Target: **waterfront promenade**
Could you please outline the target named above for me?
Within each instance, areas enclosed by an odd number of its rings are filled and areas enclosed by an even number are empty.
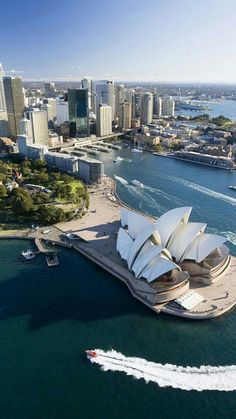
[[[0,238],[14,238],[31,239],[37,242],[46,241],[59,245],[73,248],[126,284],[133,296],[142,302],[157,313],[164,312],[172,315],[194,319],[203,319],[216,317],[222,315],[236,304],[236,258],[232,256],[232,262],[230,268],[223,277],[218,279],[213,285],[207,286],[199,284],[191,284],[190,288],[196,290],[204,297],[204,301],[192,310],[184,311],[177,308],[170,303],[152,305],[144,298],[142,298],[142,292],[139,288],[138,282],[126,267],[125,263],[121,260],[116,250],[116,243],[117,235],[120,224],[120,208],[121,204],[115,197],[113,180],[106,177],[103,184],[94,186],[89,190],[90,194],[90,207],[86,214],[80,219],[68,222],[60,223],[54,226],[40,228],[36,231],[31,229],[22,231],[0,232]]]

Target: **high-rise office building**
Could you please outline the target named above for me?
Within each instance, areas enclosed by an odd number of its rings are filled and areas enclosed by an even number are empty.
[[[47,112],[48,122],[48,127],[51,129],[53,129],[56,122],[56,100],[53,98],[48,98],[43,100],[43,105],[42,103],[41,109],[46,111]]]
[[[93,102],[92,85],[92,80],[90,78],[86,77],[81,80],[82,88],[88,90],[88,105],[90,112],[93,108]]]
[[[68,107],[69,111],[70,131],[70,135],[73,137],[85,137],[90,135],[89,128],[89,119],[88,96],[88,89],[68,89]]]
[[[119,121],[119,127],[122,129],[130,129],[131,127],[131,103],[130,103],[126,101],[121,104],[120,103]]]
[[[101,104],[100,104],[97,109],[96,131],[97,136],[101,137],[103,136],[110,135],[112,132],[112,107],[107,105]]]
[[[125,100],[125,89],[124,85],[115,85],[115,116],[118,117],[119,117],[120,108],[121,102],[122,104]]]
[[[3,70],[2,64],[0,62],[0,112],[4,112],[6,111],[6,107],[5,98],[3,82],[3,78],[5,75],[4,71]]]
[[[162,114],[162,100],[159,96],[155,94],[154,97],[153,107],[153,111],[154,115],[160,117]]]
[[[175,102],[171,96],[167,96],[163,98],[162,103],[162,115],[165,116],[174,116],[175,114]]]
[[[58,126],[67,121],[69,121],[69,120],[68,101],[65,101],[63,97],[56,99],[56,118],[57,124]]]
[[[25,106],[24,103],[24,96],[22,88],[22,83],[20,77],[4,77],[3,80],[5,97],[7,114],[9,127],[9,135],[15,139],[20,133],[20,120],[22,119]]]
[[[47,112],[43,110],[35,110],[37,109],[30,111],[29,110],[28,115],[29,119],[31,123],[32,133],[33,144],[49,145],[48,144],[48,123]]]
[[[131,105],[131,118],[135,118],[137,116],[136,107],[136,98],[135,91],[130,89],[125,91],[125,101],[129,102]]]
[[[4,91],[3,78],[5,74],[3,70],[2,64],[0,64],[0,136],[6,136],[9,134],[8,131],[8,120],[6,110],[5,95]]]
[[[47,82],[49,83],[45,83],[44,86],[45,92],[45,96],[48,98],[54,98],[56,96],[56,92],[55,83],[53,82]]]
[[[112,81],[105,80],[95,81],[94,84],[95,99],[96,105],[96,114],[97,112],[100,104],[105,104],[112,107],[112,120],[114,120],[115,110],[115,89],[114,82]]]
[[[30,120],[26,118],[23,118],[20,122],[20,136],[25,136],[27,141],[27,144],[33,144],[33,139],[32,124]]]
[[[149,124],[152,122],[153,116],[153,94],[148,92],[147,93],[143,93],[141,96],[140,105],[140,120],[141,124]]]

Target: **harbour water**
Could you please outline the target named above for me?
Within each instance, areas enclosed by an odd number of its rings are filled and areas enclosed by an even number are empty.
[[[106,351],[112,348],[128,357],[141,358],[155,363],[197,367],[204,365],[221,366],[235,365],[236,341],[236,309],[217,319],[200,322],[194,322],[165,315],[155,315],[150,310],[134,299],[123,284],[71,249],[60,250],[60,266],[56,269],[48,269],[43,257],[39,256],[32,262],[23,262],[18,258],[21,251],[32,246],[27,241],[0,241],[1,274],[0,281],[0,334],[1,338],[0,353],[0,399],[1,417],[6,418],[130,418],[233,418],[235,414],[236,400],[235,392],[229,392],[210,390],[202,392],[181,390],[181,383],[175,388],[161,387],[155,382],[146,383],[143,379],[137,380],[132,376],[110,371],[102,372],[98,365],[91,365],[84,356],[84,349],[97,348]],[[116,179],[118,196],[129,205],[156,216],[176,206],[193,205],[192,219],[208,223],[208,231],[228,236],[231,253],[236,255],[236,193],[228,189],[229,185],[236,184],[236,173],[224,171],[159,157],[146,153],[132,153],[128,150],[102,154],[106,173]],[[143,183],[143,189],[130,183],[135,179]],[[118,155],[122,158],[116,162],[112,161]]]
[[[212,118],[220,115],[224,115],[225,117],[229,118],[233,121],[236,121],[236,101],[232,100],[225,100],[221,99],[223,100],[216,100],[208,102],[206,101],[200,101],[192,102],[198,104],[199,104],[208,108],[200,111],[181,110],[176,112],[176,115],[184,115],[192,117],[205,113],[209,114]]]

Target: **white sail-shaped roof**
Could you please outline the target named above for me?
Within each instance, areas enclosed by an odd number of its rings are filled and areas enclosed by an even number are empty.
[[[122,259],[127,260],[130,249],[133,245],[133,241],[127,232],[122,228],[120,228],[118,234],[117,242],[116,245],[116,249],[119,253]]]
[[[176,208],[169,211],[165,213],[161,216],[158,219],[155,223],[156,227],[158,230],[160,234],[162,242],[163,247],[166,247],[168,241],[173,233],[180,223],[187,223],[192,209],[192,207],[179,207],[181,208]]]
[[[136,259],[132,267],[132,270],[135,274],[136,279],[141,273],[148,265],[152,259],[160,254],[164,247],[152,244],[149,248],[145,253],[145,254],[140,255],[140,252]]]
[[[122,227],[128,226],[128,216],[130,212],[130,211],[125,208],[122,208],[121,206],[120,210],[121,224]]]
[[[188,259],[193,260],[199,263],[203,260],[211,253],[217,248],[221,245],[227,240],[225,237],[217,235],[207,234],[203,234],[196,237],[184,253],[181,259],[181,261]]]
[[[147,267],[141,274],[140,277],[146,278],[149,283],[155,280],[166,273],[174,269],[177,269],[181,271],[181,268],[173,262],[168,259],[160,255],[155,258],[152,261]]]
[[[180,224],[175,231],[174,235],[172,236],[170,241],[167,247],[173,257],[175,258],[177,262],[180,261],[184,253],[188,247],[192,242],[198,235],[203,233],[206,227],[206,224],[202,223],[188,223],[186,224]]]
[[[133,243],[133,245],[130,249],[128,257],[128,266],[130,270],[132,266],[138,253],[144,244],[148,239],[152,237],[155,243],[156,244],[160,245],[161,243],[160,237],[158,232],[155,228],[155,227],[154,223],[153,225],[147,227],[139,233]]]
[[[143,216],[134,212],[130,211],[127,218],[128,224],[128,229],[130,236],[134,239],[136,238],[140,231],[147,227],[151,225],[153,225],[153,223]]]

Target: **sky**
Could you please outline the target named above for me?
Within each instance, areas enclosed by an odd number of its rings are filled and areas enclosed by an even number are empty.
[[[130,81],[183,82],[236,82],[236,0],[76,0],[2,0],[1,7],[0,59],[7,74],[14,69],[26,80],[77,80],[85,76],[95,79],[106,79]]]

